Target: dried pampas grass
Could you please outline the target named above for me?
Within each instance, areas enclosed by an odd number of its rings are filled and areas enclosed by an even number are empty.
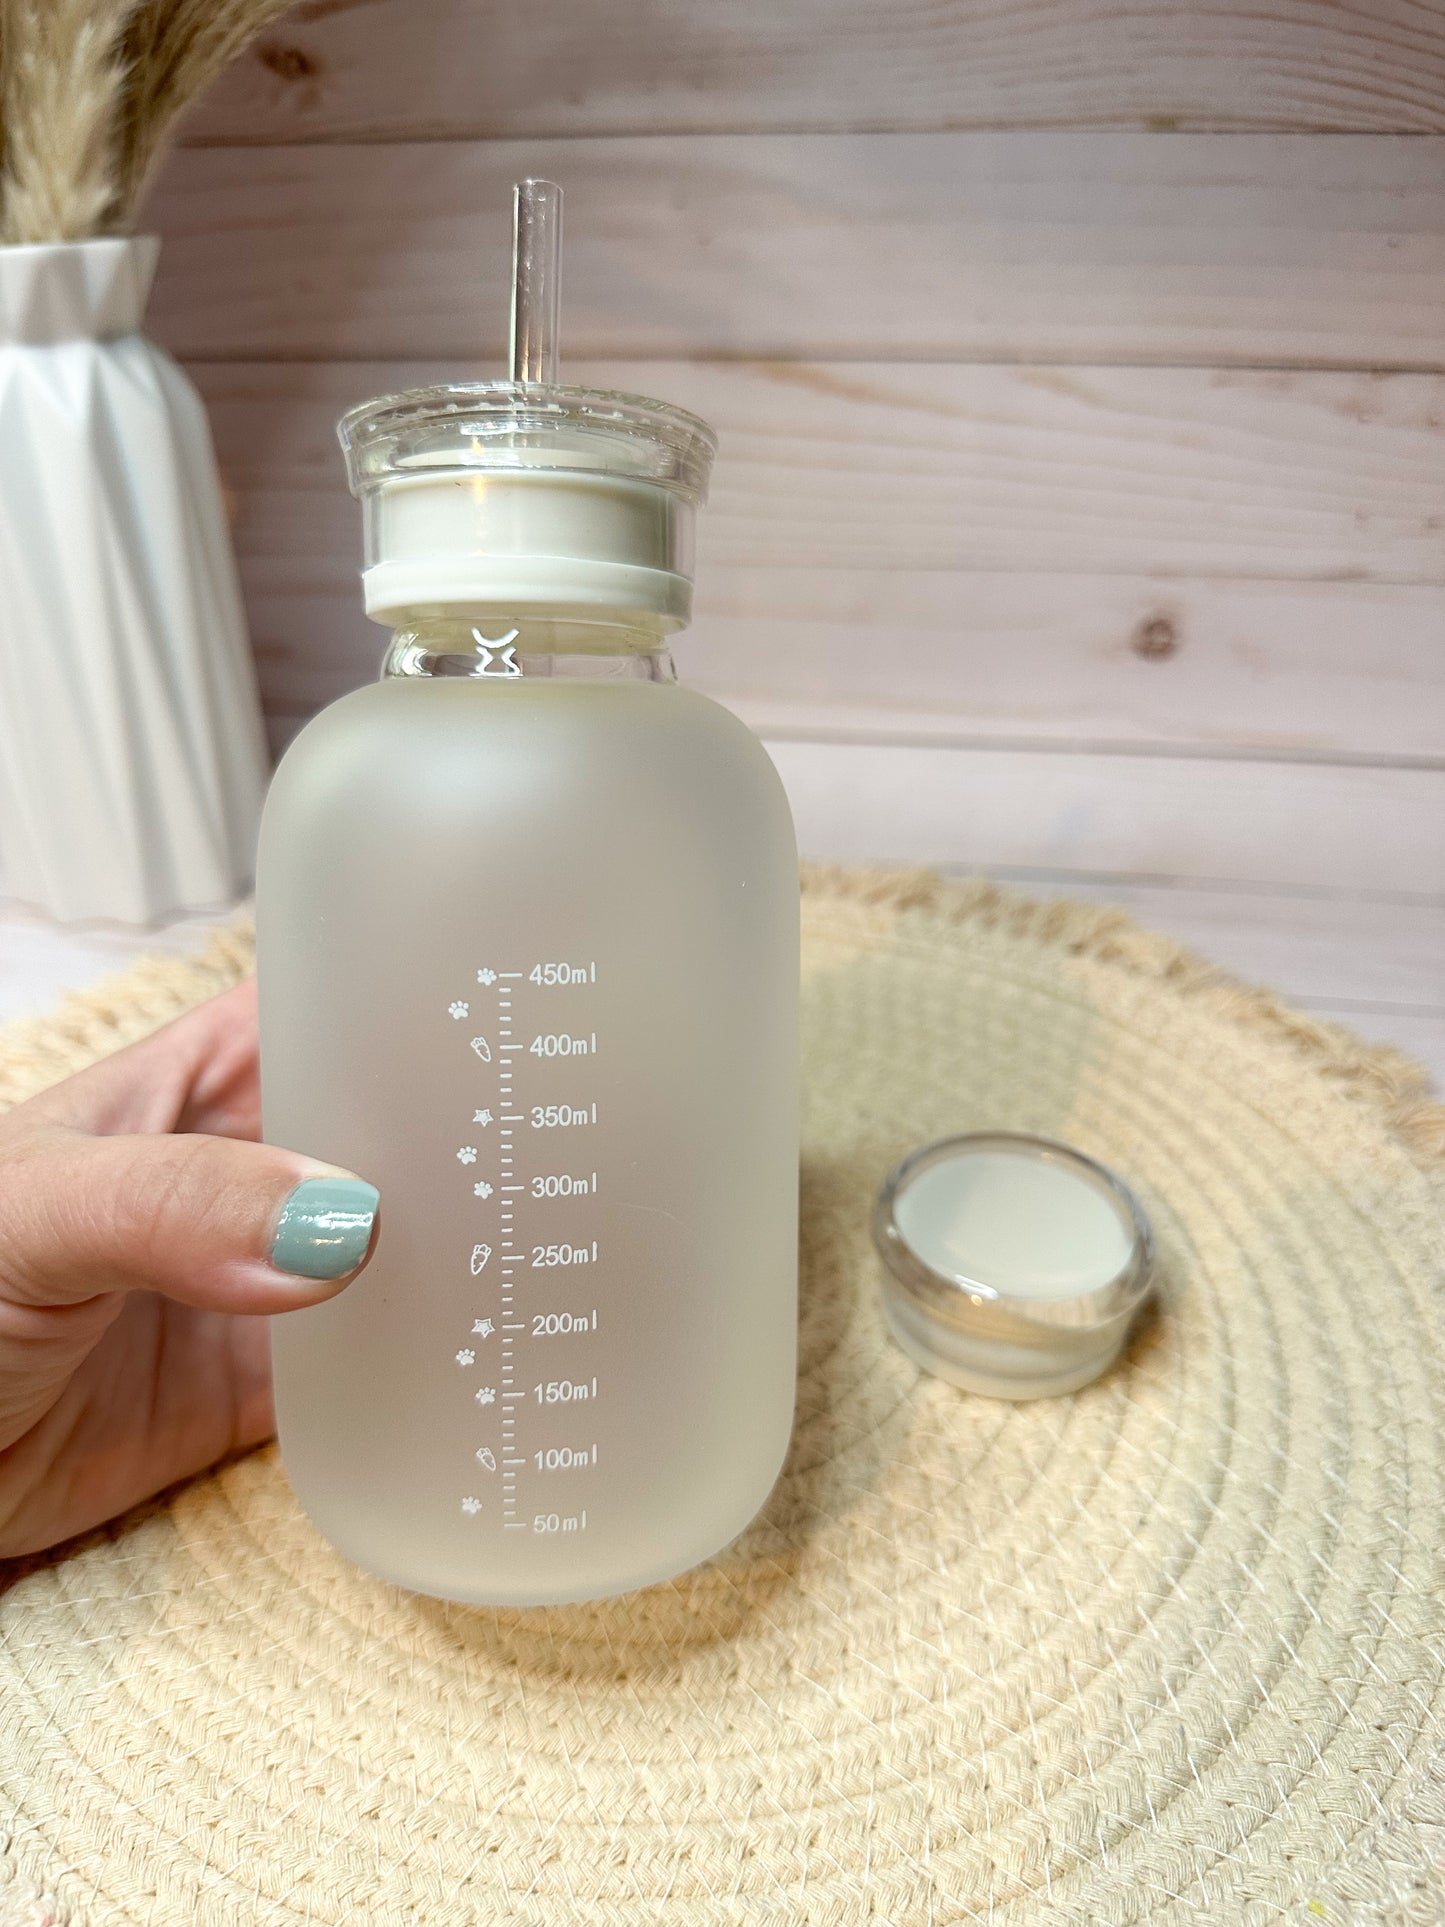
[[[0,243],[81,239],[127,229],[150,174],[181,112],[249,41],[291,4],[291,0],[0,0]]]

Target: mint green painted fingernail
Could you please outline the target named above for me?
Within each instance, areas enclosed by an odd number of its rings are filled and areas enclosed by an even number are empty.
[[[282,1272],[314,1279],[330,1280],[345,1276],[361,1263],[370,1242],[379,1200],[377,1188],[356,1177],[317,1177],[300,1182],[286,1199],[271,1248],[271,1264]]]

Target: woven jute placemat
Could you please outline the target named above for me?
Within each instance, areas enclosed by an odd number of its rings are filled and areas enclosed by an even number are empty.
[[[822,873],[806,884],[802,1360],[796,1442],[766,1513],[725,1555],[675,1583],[607,1604],[531,1612],[466,1610],[406,1594],[357,1574],[301,1518],[273,1452],[251,1456],[14,1577],[0,1604],[0,1747],[7,1826],[0,1920],[173,1927],[438,1923],[827,1923],[1419,1922],[1445,1921],[1445,1590],[1441,1556],[1445,1367],[1439,1311],[1445,1123],[1413,1067],[1245,990],[1108,910],[1027,903],[982,886]],[[968,1396],[918,1374],[883,1334],[866,1223],[877,1181],[910,1144],[983,1126],[1062,1136],[1120,1169],[1146,1200],[1160,1238],[1162,1303],[1117,1371],[1078,1396],[1017,1407]],[[245,940],[231,935],[196,964],[158,963],[0,1042],[0,1095],[12,1100],[218,988],[247,966]]]

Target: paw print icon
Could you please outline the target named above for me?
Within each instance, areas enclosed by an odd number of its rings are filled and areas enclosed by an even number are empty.
[[[477,971],[477,982],[485,986],[489,986],[496,982],[496,973],[488,968],[482,968]]]
[[[474,1496],[469,1495],[461,1500],[461,1509],[467,1516],[474,1516],[481,1511],[481,1501]]]
[[[464,1165],[475,1164],[477,1156],[477,1149],[472,1146],[463,1146],[457,1150],[456,1155],[458,1161]]]
[[[465,1001],[455,1000],[448,1005],[448,1014],[455,1020],[461,1020],[469,1015],[469,1006]]]

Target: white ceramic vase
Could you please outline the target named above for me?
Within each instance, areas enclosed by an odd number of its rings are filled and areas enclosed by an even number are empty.
[[[267,760],[248,643],[208,424],[199,396],[177,365],[138,332],[159,248],[154,237],[0,248],[0,892],[65,921],[100,919],[137,923],[229,902],[249,883]]]

